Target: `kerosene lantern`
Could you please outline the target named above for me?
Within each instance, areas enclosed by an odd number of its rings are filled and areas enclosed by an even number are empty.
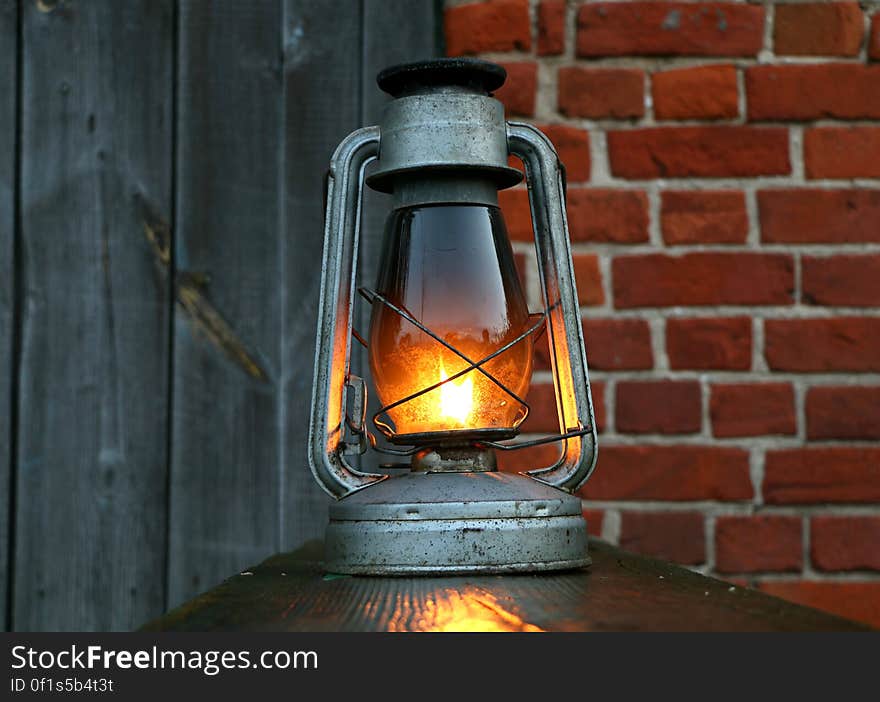
[[[533,126],[505,121],[502,104],[491,96],[507,77],[502,67],[474,59],[441,59],[392,67],[379,73],[378,85],[391,96],[380,125],[358,129],[343,140],[332,157],[328,181],[323,267],[310,432],[310,464],[318,483],[335,498],[325,539],[325,567],[331,572],[354,574],[399,574],[538,571],[574,568],[589,564],[586,527],[579,499],[571,494],[588,478],[596,462],[597,440],[565,215],[564,171],[549,140]],[[498,200],[498,190],[517,184],[523,176],[507,162],[512,153],[524,162],[545,310],[531,315],[519,281]],[[356,291],[372,306],[369,333],[352,329],[363,182],[375,190],[391,194],[392,208],[388,218],[377,286]],[[535,339],[547,332],[560,427],[559,434],[517,441],[518,430],[530,410],[525,400],[531,378]],[[563,447],[557,463],[518,474],[497,472],[496,452],[558,441]],[[396,475],[359,471],[351,457],[369,450],[409,459],[409,471]],[[372,384],[381,406],[367,421],[367,382],[350,371],[352,336],[368,348]],[[375,159],[376,165],[365,179],[366,166]]]

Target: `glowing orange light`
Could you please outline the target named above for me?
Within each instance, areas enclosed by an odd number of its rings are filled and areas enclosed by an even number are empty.
[[[378,292],[405,315],[385,304],[373,304],[369,345],[370,371],[380,403],[393,406],[384,418],[398,436],[439,432],[481,430],[515,431],[525,416],[525,407],[500,386],[522,399],[527,394],[532,372],[533,340],[531,336],[517,340],[532,323],[500,211],[496,207],[461,205],[398,208],[389,219]],[[502,348],[506,349],[479,367],[439,386],[435,386]],[[427,386],[434,389],[411,397]]]
[[[452,420],[462,425],[466,425],[473,408],[473,382],[470,372],[460,378],[447,382],[440,386],[439,410],[442,417]],[[441,362],[440,373],[440,381],[446,381],[449,377]]]
[[[390,616],[389,631],[471,632],[543,632],[539,626],[524,620],[518,612],[501,604],[493,593],[483,588],[466,586],[463,590],[448,588],[436,593],[436,597],[428,597],[415,608],[411,599],[398,603]]]

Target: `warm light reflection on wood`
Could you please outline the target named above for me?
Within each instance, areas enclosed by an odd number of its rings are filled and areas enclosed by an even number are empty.
[[[398,602],[394,613],[390,616],[389,631],[467,632],[542,632],[541,628],[525,621],[513,611],[504,607],[492,593],[479,588],[467,587],[461,589],[448,588],[425,600],[418,611],[414,611]]]

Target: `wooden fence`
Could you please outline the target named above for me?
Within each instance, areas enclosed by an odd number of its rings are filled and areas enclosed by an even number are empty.
[[[0,601],[6,603],[4,625],[17,630],[126,629],[137,625],[273,552],[290,549],[323,532],[327,501],[308,472],[306,446],[322,236],[322,178],[333,148],[352,128],[376,122],[383,100],[373,80],[382,66],[437,54],[439,8],[431,0],[0,0],[0,511]],[[377,245],[378,196],[367,215],[366,256],[372,262]]]

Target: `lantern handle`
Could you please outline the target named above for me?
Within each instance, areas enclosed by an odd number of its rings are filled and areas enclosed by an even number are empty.
[[[553,466],[527,471],[527,475],[539,481],[570,492],[577,490],[590,476],[595,467],[597,456],[597,435],[588,375],[588,369],[571,256],[565,205],[564,172],[552,143],[541,131],[525,123],[507,122],[508,151],[521,159],[525,167],[540,278],[545,307],[548,313],[547,323],[556,398],[562,434],[589,429],[584,435],[565,439],[563,456]]]
[[[309,440],[309,461],[312,472],[321,487],[333,497],[340,498],[384,479],[389,476],[358,471],[346,461],[344,440],[347,392],[349,385],[349,361],[352,331],[352,313],[360,224],[364,171],[367,165],[379,156],[380,132],[376,125],[355,130],[340,143],[332,157],[327,179],[324,243]]]

